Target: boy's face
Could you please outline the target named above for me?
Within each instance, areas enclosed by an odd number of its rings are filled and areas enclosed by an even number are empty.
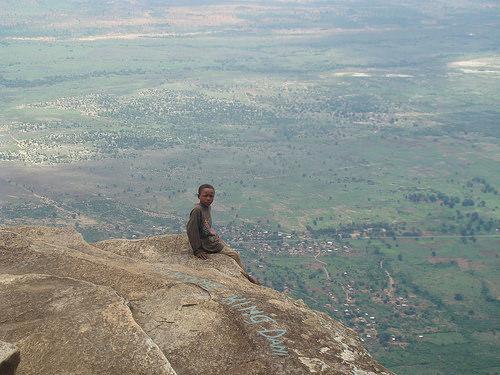
[[[208,207],[209,206],[211,205],[214,199],[215,192],[214,189],[208,188],[204,188],[200,193],[199,199],[201,204],[202,204]]]

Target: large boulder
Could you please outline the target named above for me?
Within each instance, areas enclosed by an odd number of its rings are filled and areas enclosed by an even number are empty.
[[[75,373],[80,374],[229,374],[390,374],[387,370],[371,358],[354,332],[322,313],[310,309],[301,302],[268,288],[251,284],[241,273],[235,262],[227,256],[214,253],[207,262],[191,255],[186,237],[181,235],[168,235],[136,240],[110,240],[88,245],[75,230],[63,228],[15,227],[0,229],[0,300],[2,304],[2,316],[0,322],[0,339],[17,344],[23,354],[17,374]]]

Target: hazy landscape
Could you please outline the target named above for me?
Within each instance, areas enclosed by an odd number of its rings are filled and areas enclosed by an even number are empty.
[[[242,253],[250,269],[268,286],[287,293],[328,314],[355,330],[376,359],[397,374],[497,374],[500,370],[500,259],[500,5],[493,1],[298,1],[234,2],[212,1],[0,1],[0,225],[72,225],[90,241],[182,232],[199,184],[209,182],[217,187],[213,215],[221,236]]]

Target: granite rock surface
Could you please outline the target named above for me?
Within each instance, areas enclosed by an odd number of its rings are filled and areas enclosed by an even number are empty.
[[[15,374],[18,365],[20,360],[20,354],[19,349],[14,345],[0,340],[0,375],[11,375]]]
[[[0,298],[2,309],[0,320],[0,340],[17,345],[22,355],[16,374],[48,374],[63,373],[86,374],[167,374],[171,375],[220,374],[391,374],[388,370],[376,362],[363,347],[356,333],[324,314],[310,309],[304,303],[269,288],[252,284],[242,275],[236,263],[226,255],[214,254],[206,262],[191,255],[186,237],[182,235],[167,235],[135,240],[111,240],[90,244],[85,242],[80,234],[69,228],[25,227],[0,228]]]

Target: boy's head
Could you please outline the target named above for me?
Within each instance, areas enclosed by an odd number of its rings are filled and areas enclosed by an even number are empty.
[[[213,186],[209,184],[204,184],[199,186],[198,191],[198,197],[200,201],[200,203],[206,206],[210,206],[214,200],[215,190]]]

